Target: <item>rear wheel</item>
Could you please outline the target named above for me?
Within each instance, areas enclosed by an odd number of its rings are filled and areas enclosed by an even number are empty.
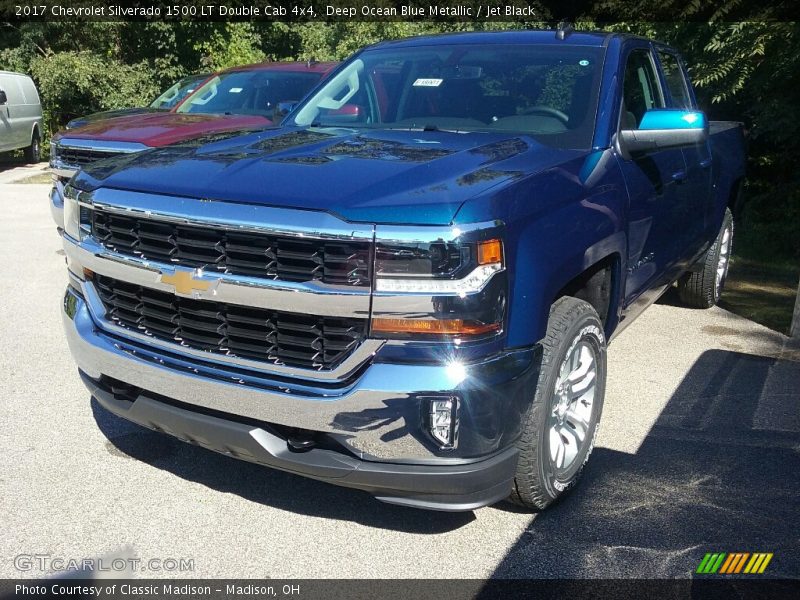
[[[578,480],[593,448],[604,398],[606,374],[606,344],[600,319],[591,305],[575,298],[566,297],[558,300],[551,308],[546,336],[542,343],[543,349],[542,366],[534,398],[523,423],[523,432],[519,442],[519,459],[511,500],[529,509],[542,510],[572,487]]]
[[[716,239],[699,263],[700,270],[687,273],[679,282],[679,293],[681,301],[688,306],[699,308],[709,308],[719,303],[727,274],[732,250],[734,226],[732,214],[729,209],[726,209],[721,229]]]
[[[27,163],[39,163],[41,155],[40,138],[38,131],[34,130],[31,141],[31,145],[24,150],[25,159]]]

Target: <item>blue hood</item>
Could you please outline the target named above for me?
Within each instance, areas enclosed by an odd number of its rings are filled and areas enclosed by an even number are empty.
[[[75,186],[88,191],[101,187],[160,194],[327,211],[352,221],[404,224],[450,224],[463,203],[490,190],[576,157],[581,152],[549,148],[527,136],[504,133],[459,133],[428,131],[283,128],[266,130],[247,135],[219,134],[181,144],[102,161],[87,167],[75,180]]]

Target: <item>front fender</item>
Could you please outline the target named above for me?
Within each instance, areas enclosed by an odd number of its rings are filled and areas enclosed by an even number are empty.
[[[627,202],[627,194],[623,178],[611,150],[592,152],[505,187],[488,198],[468,202],[458,216],[475,220],[491,217],[502,220],[508,225],[505,246],[509,277],[509,305],[507,343],[509,347],[529,346],[541,340],[545,333],[551,305],[566,285],[593,265],[611,256],[626,257],[625,217]],[[612,306],[616,305],[617,298],[612,298]]]

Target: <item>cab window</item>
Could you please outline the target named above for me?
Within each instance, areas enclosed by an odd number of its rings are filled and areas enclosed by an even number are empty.
[[[649,51],[644,49],[632,50],[627,60],[624,76],[621,124],[621,129],[637,129],[646,111],[655,108],[665,108],[654,64]]]

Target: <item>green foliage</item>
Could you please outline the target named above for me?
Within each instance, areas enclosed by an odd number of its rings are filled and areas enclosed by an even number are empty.
[[[37,80],[42,98],[46,133],[53,132],[72,117],[96,111],[149,103],[159,90],[153,79],[149,66],[145,62],[128,65],[87,52],[70,52],[34,57],[29,66],[32,76]]]
[[[214,71],[240,65],[263,61],[266,57],[260,46],[260,39],[254,27],[249,23],[226,23],[224,28],[212,31],[210,35],[196,42],[194,46],[195,50],[202,55],[202,62],[204,66]]]

